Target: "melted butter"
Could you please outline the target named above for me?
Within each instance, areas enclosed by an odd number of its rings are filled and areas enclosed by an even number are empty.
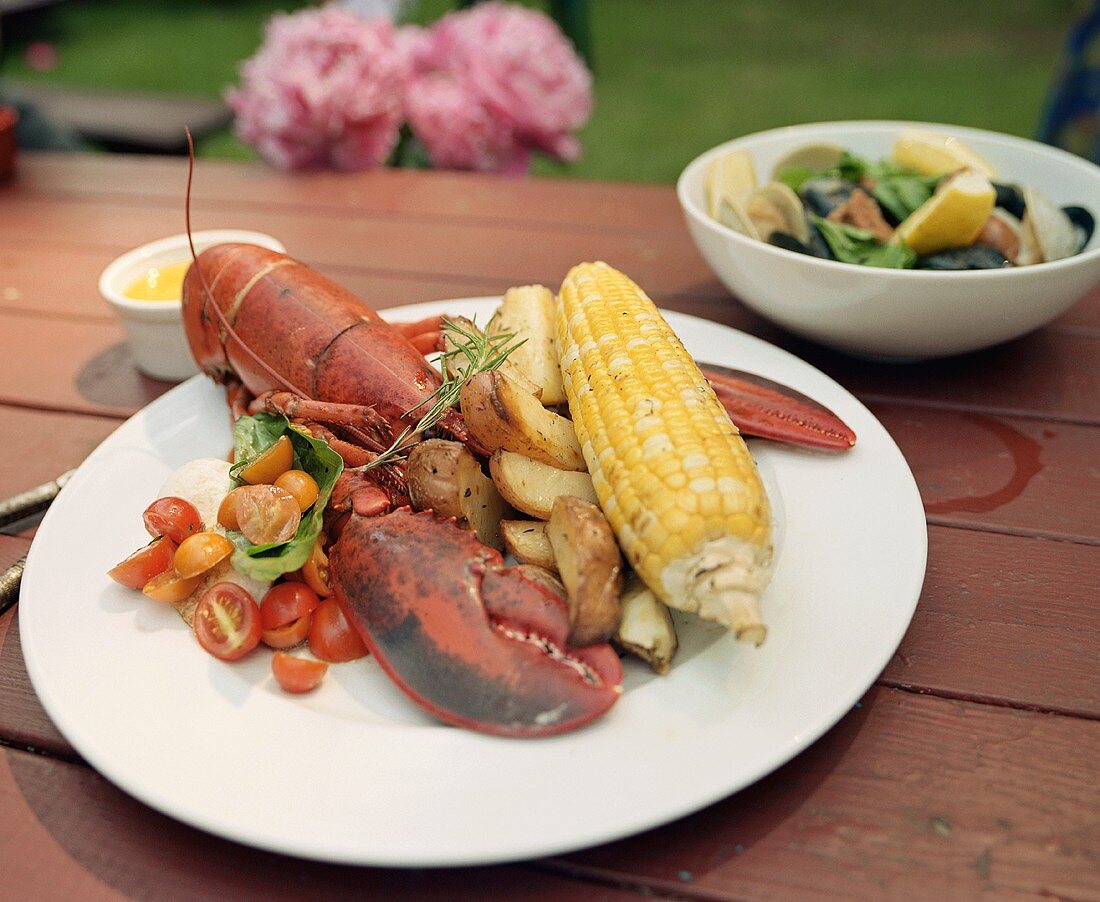
[[[150,266],[145,275],[134,282],[125,290],[124,295],[129,299],[141,301],[177,301],[181,299],[183,280],[191,261],[186,260],[176,263],[172,263],[161,266]]]

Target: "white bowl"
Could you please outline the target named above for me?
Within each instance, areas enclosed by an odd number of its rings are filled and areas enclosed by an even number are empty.
[[[678,180],[677,193],[694,243],[722,282],[750,308],[799,335],[851,353],[886,359],[921,359],[971,351],[1009,340],[1052,321],[1100,282],[1100,235],[1094,234],[1082,254],[1049,263],[994,270],[956,271],[894,270],[853,265],[794,253],[744,236],[710,218],[706,212],[704,181],[706,167],[716,157],[736,148],[750,152],[760,181],[767,181],[776,161],[786,152],[811,142],[833,143],[872,160],[887,157],[901,128],[914,124],[961,138],[996,168],[998,181],[1036,187],[1059,205],[1083,206],[1100,219],[1100,168],[1071,154],[1028,140],[952,125],[878,121],[815,123],[760,132],[722,144],[691,161]]]
[[[179,234],[148,243],[119,257],[106,267],[99,279],[99,292],[118,314],[125,330],[129,348],[139,369],[153,378],[169,381],[180,381],[199,372],[183,332],[180,301],[136,301],[125,296],[124,291],[146,273],[151,265],[164,265],[190,259],[190,250],[186,234]],[[283,253],[286,248],[276,239],[261,232],[227,229],[196,232],[192,235],[197,252],[220,243],[246,243],[259,245]]]

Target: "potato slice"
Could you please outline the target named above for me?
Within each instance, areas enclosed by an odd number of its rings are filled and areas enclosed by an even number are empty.
[[[636,574],[632,574],[627,581],[621,597],[621,619],[613,639],[624,650],[641,658],[660,674],[668,674],[671,660],[678,647],[678,641],[669,609],[655,595]]]
[[[460,398],[461,410],[472,433],[489,452],[500,448],[519,453],[560,469],[576,471],[586,471],[586,465],[571,421],[543,407],[536,398],[525,392],[517,383],[497,370],[475,374],[462,388]]]
[[[566,589],[555,572],[534,564],[521,564],[515,567],[529,579],[542,587],[555,596],[565,601],[567,597]]]
[[[562,581],[567,590],[571,625],[570,644],[582,645],[605,641],[619,625],[622,582],[622,562],[619,548],[607,519],[597,506],[575,497],[561,496],[555,502],[546,529]]]
[[[518,384],[523,390],[537,398],[541,397],[542,391],[541,387],[531,379],[513,362],[513,358],[519,349],[518,348],[504,360],[499,369]],[[444,358],[444,364],[448,373],[452,377],[456,375],[460,367],[465,365],[469,362],[464,355],[459,354]],[[471,334],[483,334],[482,330],[472,321],[465,317],[447,317],[448,320]],[[444,351],[456,351],[456,346],[449,331],[444,330]]]
[[[430,439],[414,446],[406,462],[406,479],[412,506],[418,510],[432,510],[440,517],[455,518],[459,527],[472,529],[483,544],[500,550],[504,548],[500,533],[500,522],[511,511],[493,483],[482,471],[480,463],[461,443],[439,439]]]
[[[510,362],[541,388],[541,400],[547,407],[563,403],[565,398],[557,339],[555,299],[553,293],[542,284],[511,288],[504,296],[500,307],[486,329],[491,334],[512,333],[526,341],[509,356]]]
[[[498,449],[490,459],[490,471],[493,479],[502,496],[516,509],[541,520],[549,519],[554,500],[561,495],[571,495],[594,504],[598,502],[591,478],[587,473],[559,469],[514,452]]]
[[[501,521],[500,530],[505,551],[513,556],[522,564],[536,565],[556,574],[557,567],[551,546],[546,534],[546,524],[540,521],[520,520],[506,520]]]

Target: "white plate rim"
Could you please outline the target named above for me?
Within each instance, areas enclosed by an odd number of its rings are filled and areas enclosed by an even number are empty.
[[[678,804],[607,818],[597,823],[580,824],[568,837],[515,836],[493,848],[431,849],[379,850],[363,846],[334,848],[330,840],[272,835],[261,823],[250,829],[200,806],[189,806],[144,784],[131,763],[103,754],[96,740],[68,707],[62,675],[47,670],[39,651],[49,638],[38,614],[46,612],[46,600],[41,600],[50,564],[43,550],[64,516],[97,462],[111,451],[113,434],[83,463],[54,507],[46,515],[28,555],[20,607],[20,630],[28,673],[44,708],[64,735],[93,767],[116,785],[148,805],[192,825],[224,837],[280,853],[338,863],[422,867],[499,863],[567,852],[628,836],[687,815],[742,789],[789,761],[832,727],[855,704],[887,664],[909,625],[923,585],[927,553],[927,530],[917,485],[897,446],[867,408],[832,379],[796,357],[753,336],[694,316],[664,311],[675,329],[727,332],[730,338],[808,375],[813,374],[815,385],[828,387],[845,402],[829,404],[851,422],[855,416],[870,423],[893,460],[897,509],[908,521],[906,529],[914,543],[909,549],[905,582],[892,599],[892,628],[877,642],[877,654],[863,662],[848,688],[772,753],[770,759],[679,796]],[[416,319],[435,313],[470,307],[487,308],[499,298],[459,298],[386,309],[381,315],[395,319]],[[204,377],[195,377],[148,405],[119,429],[164,409]],[[871,437],[865,422],[859,437],[865,444]],[[801,379],[795,387],[806,391]],[[516,740],[491,740],[510,744]]]

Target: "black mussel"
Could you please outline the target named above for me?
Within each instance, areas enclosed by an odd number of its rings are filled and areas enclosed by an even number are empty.
[[[996,193],[995,205],[1004,209],[1018,219],[1022,219],[1026,208],[1026,204],[1022,189],[1015,185],[992,183]]]
[[[767,240],[769,244],[798,253],[812,256],[813,252],[810,247],[800,241],[792,235],[778,231],[773,231]]]
[[[1061,208],[1072,224],[1079,240],[1078,246],[1078,253],[1085,247],[1094,233],[1095,223],[1094,217],[1089,210],[1078,206],[1068,206]]]
[[[846,202],[858,185],[853,182],[843,179],[822,177],[809,179],[803,183],[799,191],[799,196],[809,211],[825,218],[832,210]]]
[[[809,243],[804,243],[790,234],[778,231],[773,232],[768,238],[768,242],[774,246],[786,249],[801,254],[827,259],[833,259],[833,255],[827,243],[815,225],[808,223]]]
[[[1005,255],[993,248],[983,244],[975,244],[967,246],[952,248],[922,257],[918,261],[915,268],[941,271],[995,269],[1008,267],[1012,265]]]

